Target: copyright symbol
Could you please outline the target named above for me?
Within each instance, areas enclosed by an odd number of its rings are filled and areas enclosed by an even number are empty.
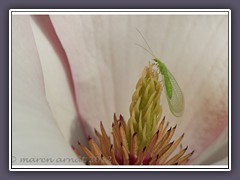
[[[17,158],[14,156],[12,156],[12,162],[16,162]]]

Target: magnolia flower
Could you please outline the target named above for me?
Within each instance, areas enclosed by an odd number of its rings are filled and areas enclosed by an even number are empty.
[[[107,134],[111,135],[111,127],[114,113],[123,115],[124,119],[129,119],[129,109],[136,84],[144,69],[152,58],[148,53],[135,45],[136,42],[144,45],[141,38],[136,31],[136,27],[142,31],[156,55],[164,61],[175,76],[185,95],[185,112],[180,118],[176,118],[170,113],[164,93],[161,97],[162,112],[171,127],[178,125],[173,137],[177,140],[184,132],[185,136],[182,142],[182,146],[188,146],[189,152],[195,151],[188,164],[228,164],[228,142],[228,16],[215,16],[211,15],[193,16],[77,16],[61,16],[57,15],[45,16],[25,16],[13,15],[12,20],[12,152],[14,164],[65,164],[70,163],[65,161],[57,162],[65,158],[77,158],[70,146],[78,147],[78,141],[87,146],[87,136],[95,137],[94,128],[100,131],[100,125],[101,121]],[[85,162],[76,162],[81,165]]]

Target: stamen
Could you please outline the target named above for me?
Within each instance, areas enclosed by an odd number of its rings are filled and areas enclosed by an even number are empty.
[[[186,154],[188,146],[183,149],[181,142],[184,137],[184,134],[176,140],[172,140],[174,134],[177,129],[177,125],[173,127],[168,127],[169,123],[164,116],[161,121],[162,109],[160,102],[160,98],[162,90],[162,86],[158,79],[158,73],[153,68],[151,63],[144,71],[136,86],[136,90],[133,95],[131,104],[129,109],[130,111],[130,117],[127,123],[121,114],[118,119],[115,113],[113,117],[112,130],[112,142],[104,127],[102,122],[100,122],[100,130],[94,130],[99,142],[99,146],[90,136],[88,140],[89,149],[80,143],[78,143],[82,151],[87,156],[89,165],[180,165],[187,164],[194,152]],[[79,158],[83,158],[83,154],[79,153],[73,145],[72,148]]]

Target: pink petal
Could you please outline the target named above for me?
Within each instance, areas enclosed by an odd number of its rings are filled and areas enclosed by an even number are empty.
[[[49,16],[33,16],[31,23],[33,30],[34,36],[38,51],[43,72],[46,95],[48,101],[53,115],[56,120],[59,127],[65,139],[71,144],[77,145],[78,140],[84,143],[85,140],[84,135],[78,120],[78,116],[76,107],[75,94],[73,85],[73,81],[71,72],[65,52],[57,36],[50,20]]]
[[[176,78],[184,93],[185,97],[185,114],[180,118],[176,118],[170,112],[166,101],[165,94],[162,95],[162,101],[165,115],[172,125],[178,124],[178,136],[185,132],[186,134],[183,145],[189,145],[189,149],[195,150],[193,160],[203,154],[206,163],[206,158],[215,154],[227,142],[221,143],[215,143],[221,138],[225,139],[227,135],[226,130],[228,126],[228,73],[228,16],[51,16],[51,20],[68,57],[73,75],[78,107],[82,119],[85,120],[85,125],[88,130],[98,126],[100,119],[107,123],[103,125],[110,125],[112,114],[114,112],[122,113],[126,118],[129,116],[128,109],[136,83],[144,67],[153,58],[146,52],[133,44],[137,42],[145,46],[135,28],[140,29],[148,41],[156,56],[162,59],[166,64],[169,69]],[[208,148],[217,150],[212,153]],[[214,148],[210,148],[212,144],[217,144]],[[91,126],[91,128],[87,128],[87,124]]]
[[[12,19],[12,155],[17,158],[15,164],[64,164],[68,163],[67,161],[63,163],[56,162],[56,158],[71,158],[76,159],[76,157],[68,144],[67,144],[58,128],[55,120],[47,102],[44,86],[43,74],[39,58],[30,23],[30,17],[26,16],[13,16]],[[21,162],[21,158],[35,158],[35,162],[27,163]],[[44,161],[44,158],[52,158],[53,161]],[[36,158],[43,158],[37,162]],[[70,161],[69,164],[73,164]]]
[[[228,119],[228,20],[227,16],[195,16],[191,17],[188,17],[185,22],[182,17],[174,17],[169,23],[175,28],[171,28],[167,34],[168,38],[166,46],[164,50],[167,56],[172,56],[174,64],[171,69],[183,90],[185,97],[185,114],[180,118],[174,118],[174,121],[178,123],[178,127],[182,132],[186,132],[186,135],[184,139],[184,145],[189,145],[190,148],[195,150],[192,160],[198,164],[205,163],[211,164],[209,160],[211,156],[216,156],[215,160],[217,160],[218,152],[221,153],[219,149],[224,148],[225,155],[227,155],[227,140],[223,142],[223,139],[227,139]],[[178,42],[182,39],[183,42],[181,52],[178,48],[171,45],[176,43],[176,37]],[[182,36],[178,38],[173,35],[178,33]],[[172,52],[180,52],[176,55],[172,54]],[[165,114],[170,114],[166,117],[171,117],[171,114],[167,113]],[[202,161],[196,159],[198,156]],[[178,23],[182,24],[181,26],[176,24]]]
[[[105,55],[108,53],[101,50],[105,45],[104,37],[100,37],[92,31],[98,31],[96,24],[88,23],[90,17],[86,16],[82,18],[75,16],[51,16],[51,20],[58,36],[67,55],[72,73],[78,109],[85,131],[87,135],[92,135],[93,128],[98,128],[101,120],[109,133],[110,132],[111,122],[113,118],[113,114],[115,110],[113,78],[112,77],[111,61],[106,61]]]

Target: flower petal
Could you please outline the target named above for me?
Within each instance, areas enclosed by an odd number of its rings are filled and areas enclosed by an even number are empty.
[[[228,157],[226,157],[222,159],[221,160],[214,163],[214,165],[227,165],[228,163]]]
[[[186,133],[183,144],[188,145],[190,150],[195,150],[193,159],[199,156],[207,158],[199,163],[207,163],[212,164],[207,156],[216,156],[211,158],[217,160],[224,155],[220,154],[224,151],[227,156],[227,141],[221,141],[227,139],[228,117],[228,16],[210,16],[131,16],[127,17],[123,16],[112,17],[111,32],[115,34],[111,37],[113,42],[119,42],[111,46],[116,47],[112,51],[115,55],[113,59],[117,62],[121,61],[119,64],[120,69],[124,64],[122,61],[126,61],[123,76],[119,75],[118,81],[123,82],[120,86],[116,83],[116,88],[121,92],[129,93],[123,89],[125,83],[130,91],[132,84],[136,84],[138,78],[136,78],[140,68],[143,68],[144,64],[141,59],[146,61],[151,59],[150,55],[143,50],[131,47],[131,41],[135,35],[139,38],[134,42],[142,42],[141,38],[135,30],[136,27],[141,30],[154,52],[156,56],[163,60],[168,68],[177,80],[185,95],[185,110],[184,114],[181,118],[177,118],[172,115],[169,110],[166,98],[164,93],[161,99],[163,106],[163,110],[167,120],[170,121],[172,126],[178,124],[177,132],[175,137],[179,137],[184,132]],[[128,106],[126,99],[124,102],[120,100],[123,104],[121,106]],[[149,57],[144,60],[144,54],[148,55]],[[118,65],[112,71],[117,72]],[[144,42],[139,45],[147,46]],[[136,80],[132,83],[129,79]],[[205,155],[202,156],[203,151]],[[120,55],[121,53],[126,55]]]
[[[104,31],[101,27],[97,27],[97,22],[95,23],[91,22],[91,17],[87,16],[82,17],[76,16],[51,16],[51,20],[58,36],[66,52],[72,72],[75,91],[79,114],[87,135],[92,135],[93,128],[98,128],[101,120],[109,133],[110,132],[111,122],[113,118],[113,114],[115,110],[113,84],[111,65],[111,61],[105,58],[106,53],[109,57],[109,52],[103,51],[106,49],[104,43],[105,43],[104,39],[107,34],[101,37],[94,32],[98,30]]]
[[[76,157],[68,144],[67,144],[59,130],[48,104],[45,93],[43,76],[41,67],[35,42],[34,41],[33,34],[30,23],[30,17],[13,15],[12,18],[12,155],[16,158],[12,159],[15,160],[14,164],[71,164],[75,163],[66,159],[67,158],[71,158],[76,161]]]
[[[228,142],[224,141],[220,141],[220,143],[215,143],[216,140],[227,137],[226,129],[228,128],[228,16],[193,16],[188,18],[180,17],[174,17],[169,23],[173,26],[166,35],[168,39],[165,49],[166,55],[173,58],[173,63],[172,70],[183,90],[185,97],[185,112],[183,116],[178,119],[178,128],[187,133],[183,143],[195,150],[192,160],[202,154],[205,150],[210,152],[209,154],[218,156],[216,152],[221,148]],[[181,47],[177,48],[169,44],[176,44],[174,34],[178,33],[182,36],[177,36],[177,40],[184,43]],[[212,144],[215,144],[215,153],[211,153],[209,150],[213,150]],[[211,164],[206,158],[204,163],[208,162]],[[175,52],[180,52],[174,56]],[[170,113],[167,117],[171,117]],[[227,152],[226,148],[223,152]],[[208,152],[203,153],[208,155]]]
[[[79,123],[78,118],[78,114],[76,108],[75,95],[72,76],[67,57],[55,32],[51,22],[49,16],[32,16],[32,20],[31,23],[33,30],[35,40],[39,54],[41,66],[42,66],[44,82],[46,94],[47,99],[54,116],[63,135],[68,142],[73,145],[77,145],[77,141],[85,142],[85,137],[82,129]]]
[[[216,140],[211,143],[196,159],[192,160],[191,159],[191,164],[202,164],[204,165],[215,164],[215,162],[221,161],[223,159],[228,159],[228,130],[226,127],[225,129]],[[229,163],[226,160],[224,165],[226,165]]]
[[[164,61],[171,72],[177,80],[185,95],[185,110],[184,115],[180,118],[176,118],[170,113],[164,93],[161,100],[166,118],[171,121],[171,125],[178,124],[176,136],[180,136],[184,131],[186,133],[184,145],[189,145],[189,149],[195,149],[194,158],[196,158],[215,142],[218,138],[222,136],[228,125],[228,42],[228,16],[200,15],[202,16],[51,16],[54,27],[67,54],[74,77],[74,81],[80,115],[93,127],[97,127],[99,120],[108,119],[110,122],[112,113],[116,111],[128,116],[128,109],[136,83],[144,67],[152,58],[149,54],[134,45],[135,42],[140,43],[142,40],[135,29],[137,27],[144,35],[157,56]],[[219,144],[217,150],[221,147],[224,145]],[[139,43],[144,46],[145,44]]]

